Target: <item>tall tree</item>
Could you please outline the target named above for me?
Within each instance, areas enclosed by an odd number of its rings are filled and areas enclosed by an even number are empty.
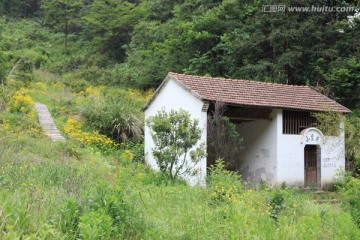
[[[201,18],[208,10],[213,8],[220,4],[218,1],[207,1],[189,0],[179,4],[173,4],[173,9],[169,12],[166,11],[158,18],[151,14],[136,25],[132,34],[131,42],[127,48],[127,58],[125,63],[120,67],[124,74],[121,75],[122,82],[131,82],[142,88],[155,87],[159,84],[168,71],[173,71],[182,72],[184,68],[187,68],[190,60],[196,57],[199,53],[204,51],[213,45],[214,39],[219,38],[206,31],[196,27],[195,23],[197,18]],[[171,18],[168,16],[175,16]]]
[[[81,12],[83,5],[83,0],[43,0],[41,7],[43,14],[45,24],[49,26],[56,31],[64,33],[64,47],[65,53],[67,53],[68,43],[68,38],[69,34],[78,32],[81,26],[80,20],[81,18]]]
[[[111,57],[121,62],[125,56],[125,50],[123,46],[129,43],[131,39],[131,34],[134,26],[139,20],[143,18],[147,11],[145,4],[137,3],[132,3],[128,1],[120,0],[109,0],[105,1],[101,0],[94,0],[91,4],[87,6],[85,14],[83,18],[85,20],[84,33],[85,39],[90,40],[92,45],[96,51],[107,54]]]

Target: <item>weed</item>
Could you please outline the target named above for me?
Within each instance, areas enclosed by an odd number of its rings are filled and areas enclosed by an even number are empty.
[[[244,186],[241,180],[241,176],[235,172],[231,171],[225,169],[225,162],[221,159],[217,160],[215,165],[210,166],[209,170],[210,174],[207,179],[207,183],[209,184],[209,189],[211,190],[214,201],[236,202],[240,194],[244,192]]]
[[[271,207],[270,212],[270,217],[277,221],[282,210],[284,210],[286,207],[285,200],[281,192],[277,192],[269,199],[269,203]]]
[[[69,198],[66,202],[65,206],[60,212],[59,226],[63,233],[67,233],[73,236],[77,236],[78,232],[78,227],[80,219],[80,217],[82,213],[82,209],[75,199]]]
[[[109,239],[111,234],[112,228],[111,229],[112,223],[112,219],[110,216],[106,215],[104,210],[103,209],[99,209],[97,210],[89,213],[81,217],[80,218],[79,228],[80,234],[81,239],[88,240],[104,240]]]

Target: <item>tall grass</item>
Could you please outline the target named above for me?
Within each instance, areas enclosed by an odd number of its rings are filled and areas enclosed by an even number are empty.
[[[126,141],[131,137],[137,137],[142,135],[143,131],[143,115],[140,109],[143,105],[145,101],[140,98],[141,94],[139,91],[138,96],[131,95],[128,91],[121,89],[108,89],[104,88],[100,93],[96,92],[88,96],[78,109],[88,125],[99,130],[103,134],[105,134],[119,142]]]
[[[144,239],[356,239],[360,238],[360,232],[353,220],[351,214],[343,209],[341,205],[328,203],[318,204],[307,194],[301,192],[295,188],[257,190],[248,188],[232,195],[231,202],[223,198],[214,197],[214,191],[210,188],[195,187],[191,188],[181,183],[170,184],[165,181],[159,181],[160,176],[140,167],[130,167],[119,172],[121,176],[118,184],[124,188],[126,201],[132,204],[141,214],[141,221],[136,222],[141,226],[142,231],[138,233]],[[276,219],[273,215],[273,210],[277,204],[282,204],[282,209],[276,212]],[[274,198],[280,196],[284,200],[274,204]],[[229,188],[233,189],[237,183],[233,182]],[[230,191],[224,191],[225,195]],[[225,179],[228,183],[229,178]]]
[[[2,130],[0,150],[2,154],[0,161],[0,229],[0,239],[185,239],[359,239],[360,233],[349,212],[343,209],[337,204],[317,204],[295,188],[255,190],[243,187],[232,196],[232,202],[222,198],[214,197],[214,194],[226,194],[230,191],[219,192],[214,188],[190,187],[181,182],[170,182],[157,173],[153,172],[142,164],[122,161],[118,164],[113,162],[113,158],[86,148],[79,148],[76,142],[54,143],[45,138],[34,138],[28,135],[20,136]],[[228,177],[222,178],[218,176],[216,185],[224,188],[235,189],[239,178]],[[277,203],[283,206],[277,213],[276,219],[271,214]],[[283,201],[273,201],[280,196]],[[226,184],[220,184],[223,178]]]

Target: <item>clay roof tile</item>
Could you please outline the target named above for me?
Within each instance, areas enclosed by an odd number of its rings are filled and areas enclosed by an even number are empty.
[[[333,100],[307,86],[303,86],[278,84],[245,80],[206,77],[181,74],[171,72],[168,73],[168,77],[175,79],[190,91],[204,100],[213,101],[222,101],[228,104],[232,104],[246,106],[253,106],[279,108],[288,109],[314,111],[329,111],[346,113],[351,111]]]

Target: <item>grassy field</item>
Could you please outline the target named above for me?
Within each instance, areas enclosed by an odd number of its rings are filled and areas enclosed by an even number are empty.
[[[142,163],[142,144],[132,140],[126,144],[119,144],[91,128],[82,121],[78,114],[86,98],[99,97],[106,93],[98,87],[85,86],[76,90],[66,87],[57,76],[37,70],[34,74],[35,81],[25,85],[15,81],[7,85],[9,95],[5,110],[1,111],[0,128],[0,239],[170,239],[360,239],[360,230],[357,226],[358,221],[359,193],[357,180],[349,187],[344,186],[342,191],[332,193],[326,196],[304,193],[298,189],[285,186],[272,189],[266,186],[249,186],[223,169],[218,169],[218,175],[207,188],[187,186],[183,181],[170,181],[158,173],[152,171]],[[68,139],[66,142],[52,142],[44,136],[38,124],[33,107],[34,100],[47,104],[59,128]],[[342,202],[318,203],[319,198],[336,198]],[[138,96],[136,92],[127,89],[125,94]]]

